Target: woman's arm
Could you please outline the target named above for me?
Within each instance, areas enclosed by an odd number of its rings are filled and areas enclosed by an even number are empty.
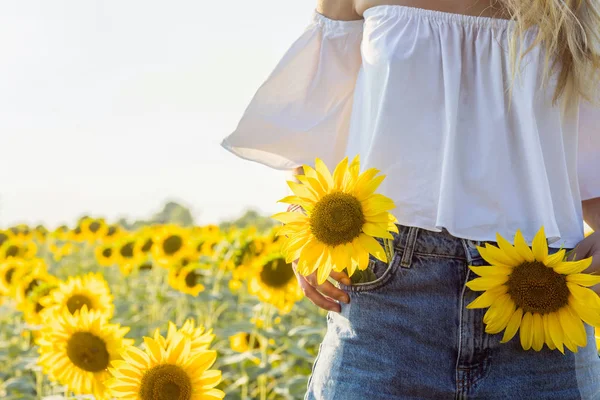
[[[363,18],[356,12],[355,7],[354,0],[318,0],[317,4],[316,11],[324,15],[329,18],[339,20],[358,20]]]
[[[596,232],[600,232],[600,197],[591,199],[582,202],[583,214],[583,218],[586,223]]]

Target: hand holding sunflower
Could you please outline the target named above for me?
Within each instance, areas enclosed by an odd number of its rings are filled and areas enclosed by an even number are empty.
[[[585,271],[586,273],[593,274],[600,274],[600,231],[592,233],[580,242],[567,256],[568,260],[576,261],[590,258],[592,259],[591,264]],[[600,285],[594,285],[592,288],[596,293],[600,295]]]
[[[393,240],[392,232],[398,232],[395,218],[388,211],[396,207],[392,200],[375,192],[385,177],[377,174],[381,171],[372,168],[360,173],[359,157],[357,155],[350,163],[347,157],[339,163],[332,175],[322,160],[317,158],[314,169],[307,165],[302,166],[306,175],[298,177],[299,182],[288,181],[289,185],[294,194],[283,199],[279,202],[300,205],[305,213],[287,212],[275,214],[274,218],[286,225],[277,233],[284,238],[281,251],[286,256],[286,262],[293,262],[300,283],[306,295],[317,305],[327,309],[339,310],[339,305],[319,295],[316,288],[343,301],[347,298],[345,293],[340,291],[327,281],[328,276],[349,285],[348,276],[352,276],[356,270],[367,270],[370,254],[384,262],[388,262],[388,254],[375,238]]]

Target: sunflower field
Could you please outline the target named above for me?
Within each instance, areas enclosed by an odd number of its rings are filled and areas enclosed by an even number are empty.
[[[118,223],[109,223],[102,218],[84,217],[72,226],[48,230],[44,227],[14,226],[0,231],[0,399],[135,399],[139,392],[144,399],[302,399],[314,358],[325,330],[325,313],[303,297],[291,267],[280,253],[276,226],[262,229],[251,227],[186,226],[170,223],[153,223],[129,229]]]

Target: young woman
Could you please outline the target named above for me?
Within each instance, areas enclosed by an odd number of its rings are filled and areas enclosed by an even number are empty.
[[[575,353],[547,349],[524,351],[518,337],[501,344],[502,335],[485,333],[484,310],[465,307],[479,295],[464,284],[475,277],[467,266],[487,265],[475,246],[495,242],[497,233],[510,240],[519,229],[529,245],[542,225],[551,252],[577,247],[576,258],[595,257],[589,273],[600,271],[600,232],[583,238],[583,221],[600,231],[600,109],[592,105],[600,91],[597,75],[600,71],[600,7],[596,0],[503,0],[497,1],[443,0],[320,0],[307,27],[258,90],[233,133],[223,140],[223,146],[239,156],[279,169],[294,169],[322,158],[331,170],[345,156],[360,155],[361,168],[375,167],[387,176],[379,191],[395,201],[399,232],[395,237],[396,254],[388,264],[372,258],[373,281],[356,283],[340,272],[330,275],[339,285],[328,282],[317,286],[315,276],[297,277],[308,299],[328,311],[328,329],[315,363],[305,399],[382,400],[415,398],[546,399],[600,399],[600,365],[592,327],[586,326],[587,345]]]

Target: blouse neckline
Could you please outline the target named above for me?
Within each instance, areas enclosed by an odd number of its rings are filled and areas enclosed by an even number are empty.
[[[486,27],[505,28],[513,27],[516,21],[508,19],[469,15],[429,9],[401,5],[385,4],[370,7],[363,12],[363,17],[365,21],[370,18],[378,15],[391,14],[395,16],[416,16],[425,18],[429,20],[441,23],[450,23],[462,25],[466,25]]]

